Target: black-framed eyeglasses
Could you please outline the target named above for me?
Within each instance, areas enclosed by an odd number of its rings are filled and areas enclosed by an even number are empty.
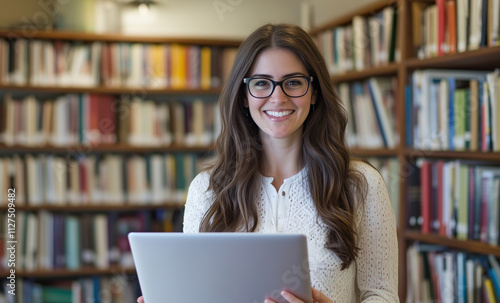
[[[276,87],[276,86],[280,86],[285,95],[289,97],[295,98],[304,96],[308,91],[310,84],[313,80],[313,76],[292,76],[279,81],[274,81],[270,79],[266,78],[256,77],[248,78],[244,78],[242,82],[246,83],[248,91],[253,97],[258,98],[266,98],[272,95]]]

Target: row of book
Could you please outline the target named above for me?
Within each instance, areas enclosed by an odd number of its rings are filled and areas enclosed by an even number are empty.
[[[188,97],[181,100],[155,100],[125,96],[117,97],[110,95],[88,94],[69,94],[60,96],[50,100],[41,100],[31,95],[21,99],[15,99],[8,95],[0,102],[0,143],[8,145],[41,146],[48,145],[61,146],[74,145],[125,144],[137,146],[168,146],[172,144],[184,146],[209,146],[214,142],[219,130],[219,114],[215,100],[204,98]]]
[[[157,210],[132,212],[117,212],[95,213],[89,212],[72,214],[46,211],[32,212],[17,211],[15,215],[16,229],[16,238],[12,238],[8,230],[3,232],[4,237],[1,241],[3,248],[0,254],[2,268],[9,270],[7,259],[13,260],[6,255],[8,251],[9,241],[16,241],[16,250],[15,267],[17,272],[31,272],[39,270],[51,270],[56,269],[79,270],[85,268],[107,269],[111,267],[128,268],[133,268],[134,264],[128,238],[128,232],[142,232],[146,231],[163,232],[179,231],[179,223],[182,219],[181,211],[159,209]],[[7,227],[7,220],[4,214],[2,222]]]
[[[350,147],[373,148],[395,148],[399,143],[399,135],[397,124],[397,107],[398,103],[397,84],[397,79],[394,77],[372,77],[363,82],[341,83],[338,86],[339,95],[348,114],[347,137],[347,142]]]
[[[500,126],[499,122],[500,112],[500,69],[492,72],[474,71],[431,70],[417,70],[412,75],[412,85],[408,87],[406,96],[407,110],[407,144],[417,149],[438,150],[500,151]]]
[[[450,250],[442,246],[417,243],[407,249],[407,302],[456,302],[460,303],[471,302],[481,302],[494,303],[500,301],[500,267],[498,258],[491,255],[478,255]]]
[[[397,43],[397,7],[389,6],[370,16],[355,16],[350,24],[343,26],[339,26],[332,29],[322,32],[315,37],[317,45],[322,52],[327,65],[331,74],[337,74],[354,70],[361,70],[378,66],[394,62],[399,60],[399,53]]]
[[[17,279],[16,284],[16,294],[15,296],[8,293],[9,289],[6,282],[2,286],[4,293],[0,293],[0,302],[13,303],[44,303],[48,302],[55,303],[85,303],[89,302],[100,303],[135,303],[137,298],[141,293],[138,281],[136,276],[122,273],[117,273],[110,276],[96,277],[98,276],[78,278],[72,281],[35,281],[31,279]]]
[[[435,4],[431,4],[422,2],[411,2],[412,16],[413,46],[415,53],[420,58],[424,58],[438,56],[477,49],[481,47],[500,45],[500,0],[437,0]]]
[[[190,153],[130,155],[126,154],[93,154],[72,156],[68,153],[64,155],[36,154],[15,155],[0,157],[0,192],[7,193],[7,188],[15,188],[16,194],[15,201],[17,205],[28,205],[32,206],[47,205],[109,205],[178,203],[182,205],[185,200],[188,186],[199,171],[208,162],[208,157]],[[0,195],[0,205],[7,205],[8,201],[7,195]]]
[[[475,240],[497,246],[500,242],[500,167],[474,164],[457,160],[451,161],[420,159],[416,167],[408,171],[408,179],[409,193],[407,203],[409,229],[418,229],[425,233],[433,233],[448,237],[455,237],[461,240]]]
[[[186,89],[205,89],[221,87],[222,83],[229,73],[236,53],[236,48],[232,47],[174,44],[119,43],[109,42],[81,42],[42,40],[28,40],[21,38],[17,39],[0,39],[0,83],[4,84],[41,86],[126,87]]]
[[[393,157],[369,157],[365,159],[378,170],[382,176],[386,184],[390,198],[396,220],[396,224],[398,224],[399,212],[399,203],[400,183],[399,162],[397,158]]]

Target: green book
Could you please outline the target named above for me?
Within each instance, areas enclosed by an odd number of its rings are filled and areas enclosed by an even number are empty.
[[[71,289],[55,287],[49,287],[45,286],[47,287],[43,287],[43,302],[58,303],[72,303],[72,293]]]

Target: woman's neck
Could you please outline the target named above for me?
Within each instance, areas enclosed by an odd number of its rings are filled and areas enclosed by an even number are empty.
[[[302,153],[302,142],[296,140],[292,141],[288,140],[271,140],[271,142],[263,142],[263,152],[262,154],[260,170],[262,174],[267,177],[273,177],[273,184],[277,191],[283,183],[283,180],[296,174],[303,168]]]

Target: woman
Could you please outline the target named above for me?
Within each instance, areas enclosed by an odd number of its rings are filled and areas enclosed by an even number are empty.
[[[309,35],[297,26],[285,24],[268,24],[259,28],[244,41],[238,52],[230,75],[220,96],[221,123],[222,128],[215,147],[217,160],[209,169],[199,174],[191,183],[185,209],[184,232],[229,232],[233,231],[302,233],[307,236],[310,272],[314,301],[319,302],[398,302],[397,287],[397,245],[395,221],[385,183],[377,171],[363,162],[351,160],[345,141],[346,114],[332,86],[324,60]],[[290,302],[303,302],[284,291],[282,296]]]

